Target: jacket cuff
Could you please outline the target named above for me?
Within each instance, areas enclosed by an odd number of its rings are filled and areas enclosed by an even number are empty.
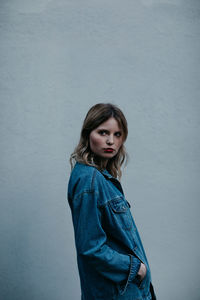
[[[118,288],[119,290],[119,294],[122,295],[126,292],[127,287],[129,283],[133,281],[134,278],[137,274],[139,270],[141,262],[138,258],[130,254],[128,254],[130,258],[130,267],[129,271],[128,278],[125,284],[120,284]]]

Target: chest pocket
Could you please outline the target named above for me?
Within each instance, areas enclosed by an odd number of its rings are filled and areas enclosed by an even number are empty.
[[[131,229],[133,225],[132,218],[130,210],[130,206],[129,202],[122,197],[118,197],[118,198],[113,199],[108,202],[111,209],[112,214],[114,219],[114,222],[118,224],[121,228],[127,230],[131,230]]]

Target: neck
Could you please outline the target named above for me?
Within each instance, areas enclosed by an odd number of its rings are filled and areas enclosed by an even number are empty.
[[[95,156],[94,159],[95,163],[99,166],[101,166],[101,168],[106,169],[107,163],[108,163],[108,159],[104,158],[101,157],[101,158],[97,156]]]

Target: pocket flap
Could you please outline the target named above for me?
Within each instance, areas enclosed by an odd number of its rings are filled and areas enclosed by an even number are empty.
[[[114,212],[117,213],[122,213],[126,212],[129,207],[129,205],[127,201],[125,201],[121,198],[118,198],[114,199],[110,201],[109,200],[109,204]]]

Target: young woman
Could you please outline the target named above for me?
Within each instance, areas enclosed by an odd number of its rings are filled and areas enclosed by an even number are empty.
[[[74,229],[78,268],[80,277],[81,289],[81,300],[151,300],[156,299],[151,281],[150,269],[141,240],[130,210],[130,204],[126,199],[119,180],[121,177],[121,166],[125,162],[127,157],[124,145],[128,133],[127,122],[122,112],[116,105],[100,103],[93,106],[88,112],[83,124],[79,143],[72,154],[70,159],[72,170],[68,186],[68,199],[71,210]]]

